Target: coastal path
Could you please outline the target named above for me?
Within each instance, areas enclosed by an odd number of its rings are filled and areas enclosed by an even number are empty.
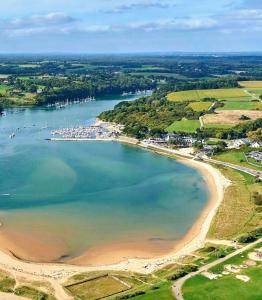
[[[262,238],[261,238],[256,241],[245,246],[237,250],[223,258],[221,258],[213,262],[202,267],[197,271],[189,274],[177,280],[172,287],[172,291],[176,299],[177,300],[184,300],[184,298],[182,292],[182,287],[185,282],[189,279],[203,272],[207,271],[211,268],[221,263],[222,263],[235,256],[242,253],[247,250],[262,242]]]
[[[234,164],[221,161],[215,160],[214,159],[201,156],[200,159],[204,162],[220,165],[244,172],[252,176],[257,177],[261,180],[262,180],[262,171],[258,171],[247,167],[236,165]],[[143,147],[148,149],[161,151],[167,154],[171,154],[176,155],[190,159],[198,159],[198,157],[193,155],[189,153],[182,152],[181,150],[175,150],[160,146],[156,145],[140,145]]]
[[[261,181],[262,179],[262,171],[256,171],[256,170],[241,166],[236,165],[231,163],[224,162],[212,159],[206,158],[201,158],[206,162],[208,162],[221,165],[237,170],[241,171],[255,177],[258,177]]]

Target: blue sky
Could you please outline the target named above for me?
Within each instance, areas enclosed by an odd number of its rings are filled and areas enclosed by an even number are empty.
[[[262,51],[262,0],[143,0],[57,0],[1,0],[0,19],[0,52],[34,52],[38,53],[51,52],[90,53],[156,52],[183,51],[191,52],[230,51]]]

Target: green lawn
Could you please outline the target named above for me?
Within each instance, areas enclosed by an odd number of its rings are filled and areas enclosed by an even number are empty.
[[[206,111],[210,108],[213,103],[214,102],[205,102],[201,101],[203,102],[193,102],[188,105],[190,107],[195,111]]]
[[[258,163],[255,162],[250,159],[247,160],[243,151],[239,150],[231,150],[233,151],[228,151],[215,156],[214,155],[214,159],[239,165],[257,170],[262,170],[262,164],[257,162]]]
[[[199,101],[204,98],[212,97],[213,98],[222,99],[233,98],[233,99],[241,97],[247,98],[247,95],[243,89],[236,88],[232,88],[230,89],[219,89],[199,90],[193,90],[177,92],[169,93],[166,98],[170,101]]]
[[[136,297],[132,297],[132,299],[137,300],[173,300],[175,299],[173,295],[172,296],[172,292],[171,288],[172,284],[171,282],[167,282],[158,286],[158,289],[154,289],[152,288],[147,289],[145,294]]]
[[[252,267],[241,272],[242,274],[250,277],[252,279],[246,283],[239,280],[234,277],[237,275],[228,275],[223,277],[216,280],[210,280],[206,278],[201,275],[196,276],[188,280],[185,284],[183,288],[183,293],[185,300],[204,300],[202,299],[211,300],[260,300],[262,293],[262,286],[261,282],[262,274],[262,267]]]
[[[172,124],[166,129],[169,132],[179,132],[194,133],[199,127],[200,129],[200,124],[199,120],[182,120],[180,121],[176,121]]]

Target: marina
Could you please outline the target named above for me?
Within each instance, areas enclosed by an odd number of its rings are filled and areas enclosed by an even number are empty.
[[[64,128],[51,131],[51,135],[54,136],[59,136],[60,139],[67,140],[73,140],[77,139],[88,140],[112,140],[118,137],[122,131],[123,130],[123,126],[117,124],[113,124],[106,122],[97,121],[95,124],[87,127],[79,126],[80,127]],[[59,140],[53,138],[50,140]]]
[[[95,118],[103,111],[111,109],[120,102],[134,100],[137,96],[119,96],[115,98],[104,99],[68,106],[64,109],[51,110],[46,107],[10,109],[2,120],[0,130],[0,137],[2,141],[0,164],[0,175],[6,179],[0,182],[0,205],[3,212],[1,221],[4,225],[1,230],[16,247],[8,246],[18,256],[31,261],[52,261],[65,262],[78,257],[84,253],[86,258],[79,263],[89,263],[89,260],[96,252],[99,262],[104,260],[98,253],[113,253],[112,245],[118,245],[122,255],[126,256],[125,250],[132,256],[146,256],[151,257],[167,253],[173,249],[174,242],[182,238],[198,217],[209,199],[209,193],[202,175],[196,170],[166,157],[162,157],[144,150],[113,141],[121,139],[122,126],[100,121]],[[181,191],[180,186],[186,186],[186,193]],[[59,140],[70,141],[70,143],[54,142]],[[17,136],[12,139],[7,138],[13,133]],[[52,137],[53,143],[45,141]],[[79,143],[85,140],[93,142]],[[186,213],[188,217],[180,219]],[[25,248],[25,239],[29,247]]]

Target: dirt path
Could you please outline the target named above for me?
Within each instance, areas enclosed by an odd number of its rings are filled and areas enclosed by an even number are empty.
[[[260,96],[256,96],[258,95],[252,93],[245,89],[244,92],[248,95],[252,97],[252,98],[261,102],[262,100],[258,97]]]
[[[19,296],[13,294],[5,293],[0,292],[0,299],[3,300],[28,300],[28,298],[26,298]]]

